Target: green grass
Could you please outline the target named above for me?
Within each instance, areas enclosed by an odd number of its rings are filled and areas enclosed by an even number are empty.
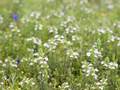
[[[0,90],[120,90],[120,10],[120,1],[118,0],[64,0],[20,0],[20,2],[15,2],[15,0],[5,0],[0,2]]]

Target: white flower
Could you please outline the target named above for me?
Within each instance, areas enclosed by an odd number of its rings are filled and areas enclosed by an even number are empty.
[[[50,33],[58,34],[58,30],[54,25],[53,27],[49,27],[48,30],[49,34]]]
[[[95,57],[97,58],[98,57],[102,57],[101,52],[98,51],[98,49],[95,49],[94,52]]]
[[[110,62],[108,63],[104,61],[102,61],[101,64],[107,68],[111,69],[115,69],[118,68],[118,64],[115,62]]]
[[[109,10],[111,10],[115,7],[111,4],[109,4],[108,7]]]
[[[26,41],[32,41],[34,44],[41,45],[42,43],[41,39],[40,39],[36,37],[30,37],[32,38],[27,38]]]
[[[98,76],[97,74],[94,74],[94,79],[97,80]]]
[[[78,59],[79,55],[79,53],[72,50],[67,50],[66,55],[67,53],[67,56],[73,59]]]
[[[64,82],[60,88],[62,89],[60,90],[71,90],[71,89],[68,82]]]
[[[77,36],[73,35],[72,37],[72,41],[77,41],[81,39]]]
[[[14,63],[11,62],[10,64],[11,66],[16,68],[18,66],[16,65],[18,64]]]
[[[0,60],[0,64],[4,63],[2,62],[4,61]]]
[[[50,48],[50,45],[48,43],[44,43],[44,47],[49,48]]]
[[[32,85],[35,85],[35,82],[31,82]]]
[[[67,34],[71,33],[71,34],[76,32],[77,30],[77,28],[72,26],[70,26],[65,29],[65,30]]]
[[[102,34],[105,34],[106,32],[103,28],[99,28],[101,29],[98,29],[98,32]]]
[[[41,45],[41,40],[37,38],[34,38],[33,41],[34,44]]]
[[[107,79],[103,79],[105,78],[102,79],[95,83],[96,85],[100,90],[104,90],[104,89],[107,84]]]
[[[74,51],[72,55],[69,56],[72,58],[78,59],[77,58],[79,57],[79,53],[75,52]]]
[[[67,22],[71,22],[75,20],[75,17],[73,16],[68,16],[67,18]]]
[[[111,37],[111,41],[115,41],[116,37],[112,35]]]
[[[49,2],[54,2],[56,0],[46,0]]]
[[[30,16],[31,17],[36,18],[34,19],[39,19],[39,18],[41,14],[42,13],[38,12],[35,11],[31,13]]]
[[[3,18],[0,14],[0,24],[4,23],[3,22]]]
[[[118,66],[118,64],[114,62],[110,62],[109,64],[109,68],[112,69],[116,69]]]
[[[84,4],[88,3],[88,0],[80,0],[80,4]]]
[[[31,62],[30,63],[29,65],[32,66],[35,64]]]
[[[35,31],[40,30],[44,29],[43,28],[43,25],[41,24],[36,24],[34,29]]]
[[[64,36],[62,35],[58,35],[58,34],[54,36],[54,42],[60,43],[64,43],[65,39],[64,41]]]
[[[34,53],[33,55],[35,56],[39,56],[39,53]]]
[[[85,61],[83,63],[82,61],[82,64],[81,68],[82,66],[82,71],[83,71],[86,77],[93,76],[95,80],[97,79],[98,75],[95,73],[99,71],[98,70],[97,68],[94,68],[93,64],[89,63]]]
[[[91,56],[91,53],[89,52],[88,51],[86,55],[89,57]]]
[[[21,22],[24,24],[28,23],[30,20],[28,17],[23,17],[22,19],[21,17]]]
[[[117,45],[118,46],[120,46],[120,40]]]
[[[90,57],[93,51],[93,53],[95,58],[102,57],[102,55],[100,51],[98,51],[98,48],[97,50],[96,45],[92,46],[94,47],[94,49],[90,49],[86,54],[89,58]]]
[[[4,67],[8,66],[4,63],[1,65]]]
[[[12,23],[10,23],[9,27],[10,29],[14,29],[15,27],[16,26]]]

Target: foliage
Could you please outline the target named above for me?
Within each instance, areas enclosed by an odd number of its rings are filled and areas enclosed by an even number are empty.
[[[0,90],[120,90],[120,11],[120,1],[118,0],[3,0],[0,4]]]

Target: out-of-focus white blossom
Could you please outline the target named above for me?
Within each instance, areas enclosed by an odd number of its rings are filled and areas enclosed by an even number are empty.
[[[32,41],[34,44],[38,45],[41,45],[42,42],[41,39],[34,37],[30,37],[32,38],[27,38],[26,41],[30,42],[28,41]]]
[[[78,59],[79,55],[79,53],[72,50],[67,50],[66,54],[68,54],[66,55],[72,59]]]
[[[37,19],[39,19],[41,14],[40,12],[34,11],[30,14],[30,17]]]
[[[82,63],[82,70],[84,73],[86,77],[91,76],[93,76],[95,80],[96,80],[98,76],[97,76],[96,72],[100,71],[96,68],[94,68],[93,64],[89,63],[85,61],[83,62]]]
[[[105,29],[101,28],[97,30],[99,31],[98,32],[102,34],[105,34],[106,33]]]
[[[3,22],[3,18],[1,14],[0,16],[0,24],[4,23]]]
[[[115,69],[118,68],[118,64],[115,62],[110,62],[108,63],[104,61],[102,61],[101,64],[107,68],[111,69]]]
[[[58,87],[62,90],[72,90],[70,87],[69,83],[68,82],[64,82],[64,84],[63,82],[61,86]]]
[[[48,29],[49,33],[59,34],[58,33],[58,29],[55,27],[49,27]]]
[[[65,29],[65,30],[67,34],[73,33],[77,32],[77,28],[72,26],[70,26]]]
[[[102,53],[96,48],[95,49],[91,49],[85,54],[89,57],[93,54],[95,58],[102,57]]]
[[[37,31],[38,30],[42,30],[43,29],[43,25],[41,24],[35,24],[34,30]]]
[[[98,88],[100,90],[104,90],[104,89],[107,84],[107,79],[103,79],[105,78],[102,79],[99,81],[95,83],[97,87],[95,88]]]

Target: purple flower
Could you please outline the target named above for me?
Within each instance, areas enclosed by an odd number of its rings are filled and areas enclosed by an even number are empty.
[[[14,13],[12,16],[12,17],[14,21],[18,21],[19,17],[18,15]]]
[[[17,59],[16,62],[17,65],[21,64],[20,63],[20,59]]]

